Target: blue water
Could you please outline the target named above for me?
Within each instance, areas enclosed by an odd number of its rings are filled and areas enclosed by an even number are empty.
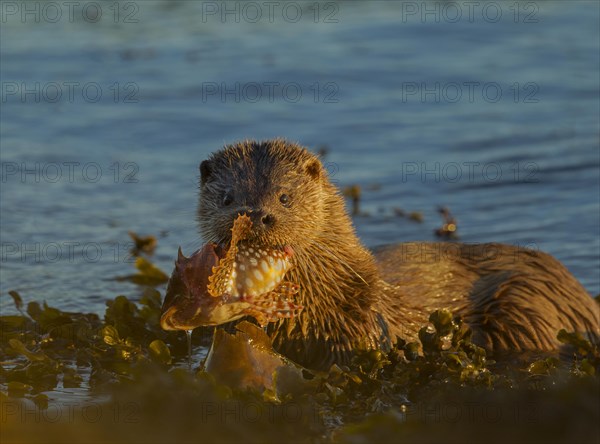
[[[454,10],[442,9],[439,17],[419,14],[426,8],[448,8],[445,3],[411,3],[420,11],[412,16],[402,2],[320,2],[316,21],[314,2],[299,2],[303,17],[293,23],[294,8],[284,16],[280,8],[252,24],[251,10],[236,16],[207,15],[207,6],[226,7],[220,2],[120,2],[118,20],[112,2],[100,2],[103,16],[94,24],[95,15],[75,9],[72,22],[65,6],[61,19],[52,24],[53,10],[40,11],[40,20],[2,9],[0,23],[2,99],[1,106],[1,312],[14,311],[8,290],[18,290],[25,300],[42,300],[64,309],[103,312],[105,300],[121,293],[136,298],[139,288],[111,278],[133,272],[127,231],[160,236],[154,262],[169,273],[179,244],[188,254],[201,244],[194,220],[199,162],[223,144],[246,138],[285,137],[317,150],[326,145],[328,168],[339,186],[357,183],[363,187],[362,211],[371,215],[354,218],[358,233],[367,245],[415,240],[435,240],[433,230],[442,224],[436,206],[447,205],[457,219],[462,242],[495,241],[538,248],[559,257],[592,294],[600,293],[600,172],[599,4],[595,2],[548,1],[519,3],[519,16],[515,18],[514,2],[494,2],[503,15],[494,23],[495,10],[476,9],[471,21],[462,2],[462,18],[453,24]],[[393,207],[424,213],[422,225],[393,215]]]

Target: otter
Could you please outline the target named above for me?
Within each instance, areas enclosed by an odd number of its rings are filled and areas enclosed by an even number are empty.
[[[397,339],[416,340],[420,326],[426,325],[430,312],[444,307],[462,318],[473,331],[473,342],[491,353],[530,351],[555,351],[561,347],[556,335],[561,328],[583,333],[597,342],[600,332],[599,307],[583,287],[561,263],[548,254],[503,244],[409,243],[386,246],[370,251],[358,239],[340,191],[331,183],[319,158],[300,145],[281,139],[260,142],[246,141],[226,146],[200,163],[199,231],[205,241],[225,246],[231,239],[231,228],[238,214],[247,214],[252,220],[251,239],[263,245],[294,249],[293,266],[285,278],[299,285],[298,302],[305,308],[297,317],[270,324],[267,331],[277,351],[307,368],[327,369],[333,364],[347,364],[357,348],[388,350]]]

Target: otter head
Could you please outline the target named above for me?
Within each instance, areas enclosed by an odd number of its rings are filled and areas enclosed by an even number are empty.
[[[387,331],[381,324],[380,317],[374,310],[379,282],[378,271],[371,254],[360,244],[345,208],[343,197],[329,180],[323,166],[317,157],[298,145],[278,139],[264,142],[247,141],[228,146],[212,155],[200,165],[200,195],[198,216],[200,231],[205,241],[214,242],[225,247],[232,244],[232,227],[239,214],[247,214],[252,220],[251,232],[243,238],[245,250],[256,255],[256,244],[260,245],[259,251],[280,250],[291,262],[291,267],[285,274],[285,281],[298,285],[298,294],[294,289],[293,298],[282,297],[283,301],[291,298],[304,308],[298,316],[271,324],[269,331],[277,350],[310,368],[327,368],[334,362],[346,362],[355,343],[377,344],[387,339]],[[259,258],[250,256],[247,263],[236,256],[236,265],[248,274],[249,264],[255,260],[253,273],[263,278],[262,267],[257,266]]]
[[[322,226],[323,210],[322,188],[328,183],[323,166],[317,157],[298,145],[278,139],[264,142],[247,141],[228,146],[212,155],[200,164],[200,194],[198,216],[200,231],[205,240],[224,245],[231,241],[231,229],[238,214],[246,214],[252,219],[252,230],[248,241],[275,247],[291,246],[295,249],[309,243]]]

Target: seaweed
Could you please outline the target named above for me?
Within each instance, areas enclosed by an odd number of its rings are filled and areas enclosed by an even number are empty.
[[[157,241],[156,237],[152,236],[140,236],[134,232],[130,231],[128,233],[134,243],[133,247],[131,250],[132,255],[137,256],[143,253],[150,255],[152,255],[157,245]]]
[[[234,342],[243,347],[246,340],[260,350],[243,369],[257,383],[241,386],[219,373],[223,367],[215,366],[212,372],[201,369],[191,372],[185,369],[186,349],[185,334],[160,328],[161,293],[150,286],[141,286],[138,301],[120,295],[107,302],[105,314],[65,312],[43,302],[25,301],[18,292],[10,292],[17,314],[0,316],[0,400],[3,440],[65,441],[67,434],[75,441],[214,441],[377,442],[393,439],[406,442],[525,441],[566,442],[598,442],[600,354],[596,345],[575,332],[557,331],[558,339],[573,350],[567,360],[554,357],[505,363],[492,361],[483,349],[472,342],[472,333],[466,324],[446,310],[436,310],[419,332],[417,343],[399,339],[390,351],[359,350],[348,366],[334,366],[327,372],[310,372],[283,361],[273,373],[257,380],[263,354],[275,360],[278,356],[258,326],[239,324]],[[60,390],[83,390],[103,414],[96,422],[82,415],[53,420],[50,412],[64,404]],[[221,349],[220,362],[239,360],[240,356]]]

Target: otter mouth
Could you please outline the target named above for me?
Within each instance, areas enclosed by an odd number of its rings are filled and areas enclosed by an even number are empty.
[[[190,329],[203,325],[217,325],[231,321],[247,315],[252,316],[262,325],[284,318],[290,318],[299,314],[303,307],[294,301],[299,289],[298,285],[284,280],[284,276],[293,266],[291,259],[294,255],[293,249],[289,246],[268,247],[248,240],[248,234],[252,224],[248,216],[238,216],[232,230],[232,238],[228,247],[215,244],[208,244],[189,258],[180,253],[168,287],[162,311],[161,324],[164,329]]]
[[[252,238],[252,220],[246,215],[238,215],[231,230],[231,238],[228,247],[220,247],[219,265],[213,270],[213,274],[209,279],[209,293],[216,297],[225,293],[233,298],[252,298],[275,291],[282,282],[284,276],[292,267],[293,249],[289,246],[268,246]]]

